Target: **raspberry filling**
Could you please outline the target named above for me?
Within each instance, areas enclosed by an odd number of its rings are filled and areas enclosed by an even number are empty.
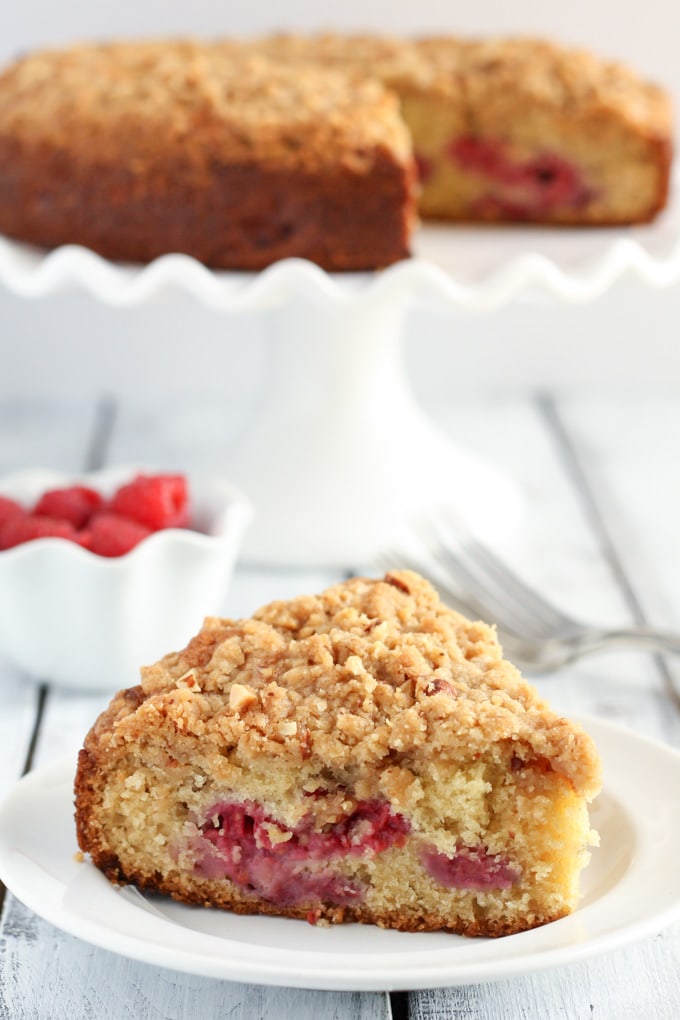
[[[293,829],[275,820],[254,802],[218,802],[207,815],[209,819],[200,829],[212,849],[203,853],[196,869],[201,876],[212,879],[226,877],[243,889],[280,906],[292,905],[319,900],[341,905],[361,900],[364,890],[361,883],[347,879],[326,866],[329,859],[346,856],[376,855],[392,846],[403,846],[410,829],[409,823],[400,815],[393,813],[385,800],[361,801],[352,812],[319,831],[315,830],[313,814],[306,814]]]
[[[506,146],[499,140],[465,136],[452,140],[447,150],[450,157],[460,168],[488,177],[494,186],[493,191],[479,200],[477,211],[481,214],[495,212],[514,218],[527,218],[563,207],[578,208],[592,199],[593,193],[585,184],[577,167],[563,157],[551,152],[543,152],[524,160],[514,159],[508,155]]]
[[[433,165],[431,159],[416,152],[414,155],[419,180],[422,184],[426,182],[431,178],[433,171]]]
[[[484,846],[470,847],[462,846],[451,857],[431,847],[425,848],[421,853],[421,863],[435,881],[444,886],[458,889],[479,891],[510,888],[520,877],[520,871],[511,866],[505,855],[490,855]]]

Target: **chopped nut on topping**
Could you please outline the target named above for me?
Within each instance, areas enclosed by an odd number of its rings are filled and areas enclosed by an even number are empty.
[[[410,594],[411,590],[410,588],[402,576],[391,573],[387,573],[385,576],[385,581],[399,590],[406,594]]]
[[[279,734],[282,736],[291,736],[297,733],[297,723],[293,721],[285,721],[280,723],[279,728]]]
[[[189,670],[176,681],[176,687],[188,689],[198,692],[202,691],[193,670]]]
[[[360,657],[356,655],[350,655],[345,662],[345,666],[354,676],[361,676],[365,671],[363,663]]]
[[[253,690],[249,687],[238,683],[233,683],[230,689],[229,696],[229,704],[230,708],[236,711],[243,711],[258,701],[257,696]]]

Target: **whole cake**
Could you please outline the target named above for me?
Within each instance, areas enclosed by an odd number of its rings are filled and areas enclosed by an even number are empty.
[[[415,172],[408,133],[399,113],[398,100],[377,81],[311,65],[303,68],[273,62],[239,47],[168,41],[90,46],[33,54],[17,62],[0,77],[0,232],[47,247],[77,242],[115,260],[147,261],[168,252],[186,253],[213,267],[258,269],[286,256],[302,256],[334,271],[376,268],[406,256],[415,210]]]
[[[303,256],[331,270],[379,268],[407,256],[415,215],[417,167],[421,216],[463,221],[524,221],[559,224],[624,224],[651,220],[666,203],[672,152],[670,103],[665,93],[622,66],[535,39],[464,40],[453,38],[407,40],[368,36],[271,36],[253,40],[131,42],[83,46],[32,54],[14,63],[0,77],[0,232],[47,247],[78,242],[114,259],[146,261],[166,252],[184,252],[213,267],[257,269],[286,256]]]
[[[75,786],[78,845],[114,883],[128,883],[193,904],[306,919],[314,923],[360,921],[409,931],[441,929],[471,935],[501,936],[544,924],[571,912],[578,900],[578,878],[596,836],[589,827],[587,803],[599,790],[599,762],[591,741],[579,727],[555,715],[503,657],[493,631],[444,607],[428,583],[410,572],[393,572],[381,580],[354,579],[320,594],[268,605],[246,620],[209,619],[188,647],[143,670],[141,685],[119,693],[91,729],[80,754]]]

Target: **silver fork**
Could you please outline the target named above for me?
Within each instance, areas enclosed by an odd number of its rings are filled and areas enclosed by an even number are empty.
[[[656,629],[645,625],[634,625],[610,628],[590,625],[564,614],[521,579],[457,519],[450,529],[437,519],[425,525],[416,525],[409,547],[384,550],[379,563],[387,569],[403,568],[413,570],[430,580],[439,591],[444,601],[467,616],[494,623],[507,656],[520,668],[529,673],[550,673],[584,656],[605,650],[634,649],[663,653],[680,654],[680,634]],[[673,689],[674,696],[680,704],[680,694]]]

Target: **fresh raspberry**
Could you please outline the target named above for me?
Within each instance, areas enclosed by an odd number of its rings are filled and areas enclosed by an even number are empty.
[[[76,533],[74,526],[68,522],[42,515],[25,514],[10,518],[0,529],[0,549],[7,549],[29,541],[41,538],[53,537],[74,540]]]
[[[110,505],[112,512],[139,522],[154,530],[172,527],[186,527],[189,522],[188,489],[185,476],[168,474],[151,476],[139,475],[129,483],[120,487],[114,495]]]
[[[77,529],[83,528],[90,518],[104,503],[103,497],[96,491],[86,486],[74,485],[74,486],[46,491],[39,499],[34,509],[34,513],[48,516],[68,521]]]
[[[2,528],[7,521],[14,517],[26,515],[27,511],[17,502],[11,498],[0,495],[0,528]]]
[[[92,518],[87,529],[79,533],[77,541],[86,548],[99,555],[109,557],[122,556],[131,550],[145,538],[152,533],[151,529],[140,523],[114,513],[104,512]]]

